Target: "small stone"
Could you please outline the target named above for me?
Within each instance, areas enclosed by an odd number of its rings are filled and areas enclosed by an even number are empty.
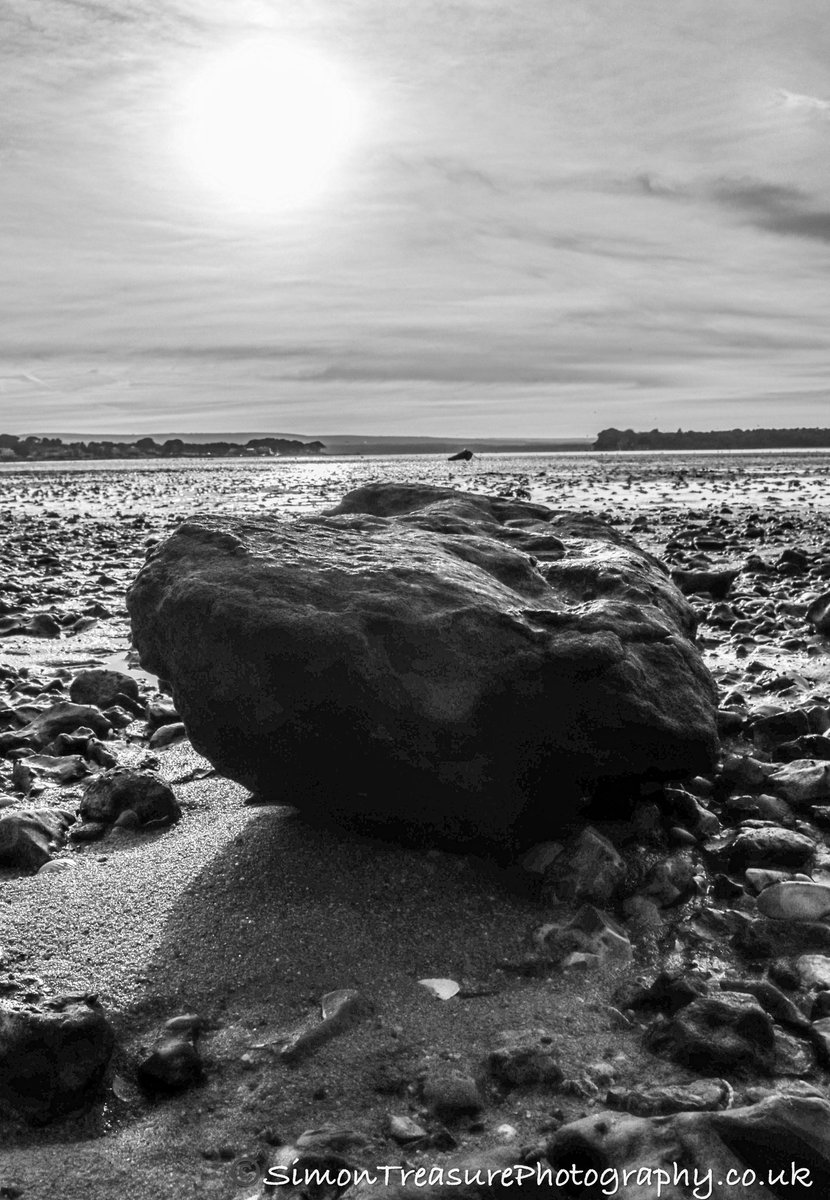
[[[606,1102],[610,1108],[622,1110],[641,1117],[661,1116],[687,1111],[718,1111],[729,1107],[732,1097],[732,1087],[724,1079],[706,1079],[687,1085],[665,1086],[648,1089],[610,1090],[606,1097]]]
[[[427,1131],[409,1116],[405,1115],[390,1115],[388,1119],[388,1133],[395,1141],[404,1144],[427,1137]]]
[[[54,756],[45,754],[35,754],[16,760],[12,770],[12,782],[15,789],[27,796],[36,784],[53,784],[59,786],[85,777],[90,774],[90,767],[81,755]]]
[[[794,880],[794,874],[790,872],[758,868],[748,868],[744,874],[747,887],[751,893],[758,895],[776,884]]]
[[[830,989],[830,957],[818,954],[805,954],[798,958],[795,965],[804,986],[811,988]]]
[[[360,993],[354,989],[348,988],[343,988],[324,994],[320,1002],[321,1019],[325,1021],[340,1020],[353,1013],[363,1013],[365,1002]]]
[[[814,882],[789,881],[776,883],[762,891],[757,900],[758,909],[764,916],[777,920],[817,921],[830,912],[830,886]]]
[[[611,842],[589,825],[571,842],[566,846],[562,854],[555,856],[545,872],[544,879],[546,887],[561,899],[590,901],[600,904],[609,900],[625,878],[626,870],[625,863]]]
[[[519,1136],[517,1128],[507,1122],[496,1127],[494,1133],[497,1140],[503,1144],[509,1144],[515,1141]]]
[[[775,1053],[775,1031],[771,1018],[753,996],[741,993],[722,992],[718,995],[700,997],[676,1013],[670,1020],[660,1019],[648,1030],[647,1040],[651,1049],[668,1056],[681,1065],[707,1073],[746,1067],[770,1073],[773,1068]]]
[[[625,900],[622,906],[624,916],[633,930],[642,933],[659,929],[663,926],[663,919],[656,903],[652,900],[644,896],[635,895]]]
[[[625,965],[631,961],[633,954],[630,940],[624,928],[606,913],[590,905],[583,905],[577,914],[568,920],[546,924],[534,932],[534,942],[552,961],[561,963],[564,967],[616,967]]]
[[[729,861],[735,867],[762,867],[801,868],[811,861],[815,852],[815,844],[813,840],[792,830],[774,826],[767,826],[760,828],[745,828],[740,830],[729,851]]]
[[[164,725],[181,722],[181,718],[178,712],[170,702],[163,700],[155,700],[147,707],[147,718],[148,726],[152,731]]]
[[[74,843],[80,843],[99,839],[107,832],[109,825],[103,822],[84,821],[73,826],[69,834],[69,840]]]
[[[750,788],[762,786],[770,775],[776,770],[774,765],[764,763],[747,755],[727,754],[724,759],[720,774],[729,782],[740,787],[746,787]]]
[[[56,874],[70,874],[74,872],[76,868],[75,860],[71,858],[62,858],[49,861],[43,864],[39,869],[37,875]]]
[[[336,1154],[359,1148],[364,1148],[369,1141],[363,1132],[350,1127],[326,1124],[313,1129],[305,1130],[296,1140],[294,1144],[298,1150],[320,1154]]]
[[[313,1014],[300,1023],[288,1037],[280,1052],[282,1061],[295,1063],[317,1050],[321,1045],[350,1030],[368,1016],[372,1010],[369,1001],[356,989],[340,989],[323,997],[321,1004],[321,1016]]]
[[[826,592],[816,597],[809,606],[806,612],[806,619],[813,627],[817,633],[826,635],[830,633],[830,592]]]
[[[204,1023],[202,1018],[198,1015],[193,1013],[186,1013],[170,1018],[165,1021],[163,1028],[166,1033],[173,1034],[182,1034],[192,1038],[196,1037],[202,1029]]]
[[[810,731],[809,719],[803,710],[796,709],[773,714],[756,719],[752,727],[752,736],[757,747],[763,751],[769,751],[784,742],[788,742]]]
[[[717,816],[702,805],[697,797],[690,792],[680,788],[666,788],[664,792],[664,805],[668,812],[680,822],[687,830],[700,837],[716,836],[720,831],[721,826]]]
[[[74,815],[64,810],[44,808],[16,811],[0,816],[0,864],[37,872],[65,844],[67,832],[74,820]]]
[[[775,1046],[774,1073],[780,1077],[798,1077],[810,1074],[815,1070],[815,1056],[811,1048],[802,1040],[778,1029],[776,1033]]]
[[[450,1120],[463,1116],[480,1112],[483,1107],[483,1102],[476,1083],[472,1077],[458,1072],[435,1071],[429,1074],[423,1084],[423,1099],[428,1109],[441,1119]]]
[[[23,740],[21,745],[29,741],[37,749],[43,749],[61,733],[72,733],[80,727],[86,728],[97,737],[106,738],[112,728],[111,724],[98,709],[91,706],[73,704],[69,701],[61,701],[37,715],[25,726],[16,732],[15,736]]]
[[[563,1077],[553,1038],[547,1031],[538,1029],[525,1031],[507,1031],[501,1035],[498,1047],[490,1053],[486,1061],[486,1069],[495,1081],[507,1087],[555,1086]]]
[[[418,980],[419,984],[428,990],[436,999],[446,1000],[450,999],[458,995],[461,986],[454,980],[442,978],[429,978]]]
[[[152,1092],[179,1092],[201,1081],[203,1070],[201,1060],[197,1050],[189,1039],[174,1035],[162,1038],[150,1055],[140,1063],[137,1069],[137,1077],[144,1088]]]
[[[648,875],[642,892],[662,907],[667,907],[676,903],[689,894],[693,886],[694,874],[694,865],[690,856],[682,851],[669,858],[654,864]]]
[[[162,748],[187,737],[187,731],[184,723],[179,722],[162,725],[151,735],[149,742],[149,746],[154,749]]]
[[[61,634],[61,627],[51,614],[45,612],[41,612],[33,615],[25,626],[25,632],[32,636],[50,638],[58,638]]]
[[[694,846],[697,842],[696,836],[689,830],[682,826],[674,826],[669,829],[669,837],[671,844],[680,847],[689,847]]]
[[[805,806],[830,798],[830,762],[801,759],[794,761],[779,769],[769,778],[778,793],[795,806]]]
[[[80,808],[80,815],[83,821],[113,823],[127,808],[136,812],[140,825],[146,825],[151,822],[163,822],[172,823],[180,818],[181,810],[172,790],[166,782],[158,776],[148,771],[138,771],[131,768],[113,768],[94,777],[86,786]]]
[[[735,993],[744,993],[754,996],[770,1016],[780,1025],[802,1034],[808,1031],[808,1022],[803,1012],[770,981],[750,978],[728,977],[720,979],[720,986],[723,991]]]
[[[112,670],[95,668],[82,671],[72,679],[69,690],[70,700],[77,704],[93,705],[103,710],[117,703],[118,696],[122,693],[136,702],[140,696],[136,677]]]

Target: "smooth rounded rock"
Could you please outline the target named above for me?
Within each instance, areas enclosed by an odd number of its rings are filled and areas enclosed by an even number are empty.
[[[796,967],[803,984],[808,987],[825,990],[830,989],[830,957],[818,954],[806,954],[800,956],[796,961]]]
[[[148,1057],[140,1063],[137,1069],[137,1076],[141,1085],[151,1092],[176,1092],[185,1090],[200,1081],[203,1071],[201,1059],[192,1041],[182,1036],[172,1035],[163,1038]]]
[[[101,709],[105,709],[117,703],[117,699],[122,693],[134,701],[138,701],[139,691],[137,681],[135,677],[113,670],[95,668],[82,671],[71,681],[69,692],[71,701],[78,704],[93,705]]]
[[[815,882],[787,881],[772,884],[761,892],[757,900],[757,908],[764,916],[777,920],[816,921],[830,912],[830,886]]]

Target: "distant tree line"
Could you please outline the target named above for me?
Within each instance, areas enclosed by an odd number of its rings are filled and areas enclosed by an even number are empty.
[[[302,442],[298,440],[266,437],[251,439],[244,444],[220,441],[205,443],[191,443],[175,437],[158,444],[152,437],[145,437],[133,442],[97,441],[65,443],[59,438],[2,434],[0,438],[0,461],[66,460],[140,458],[173,458],[188,457],[197,458],[302,456],[320,454],[326,449],[321,441]]]
[[[672,449],[767,449],[790,448],[830,448],[830,428],[765,429],[702,431],[690,431],[662,432],[656,429],[646,432],[609,428],[600,432],[593,446],[594,451],[651,450]]]

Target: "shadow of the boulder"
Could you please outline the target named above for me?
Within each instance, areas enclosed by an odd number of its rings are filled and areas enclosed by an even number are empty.
[[[141,1010],[195,1007],[207,1012],[220,1009],[236,995],[249,1004],[267,1001],[276,1016],[288,1014],[326,991],[348,986],[388,995],[425,977],[477,978],[492,972],[502,958],[515,958],[539,911],[534,901],[503,879],[497,866],[484,861],[401,845],[303,819],[292,808],[268,807],[252,811],[248,826],[193,881],[173,908],[164,938],[147,971],[150,982]]]

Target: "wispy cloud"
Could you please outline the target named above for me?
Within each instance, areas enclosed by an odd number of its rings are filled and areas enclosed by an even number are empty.
[[[589,0],[500,1],[305,0],[300,6],[249,0],[7,0],[0,10],[0,426],[63,427],[153,428],[279,425],[308,432],[341,428],[534,434],[589,433],[605,423],[691,425],[696,411],[730,425],[767,420],[783,394],[794,424],[822,420],[830,319],[824,248],[830,241],[830,187],[827,177],[830,39],[824,0],[672,0],[672,4],[595,5]],[[299,39],[329,57],[365,90],[369,114],[363,138],[326,195],[303,212],[232,213],[188,172],[180,140],[182,99],[188,80],[224,49],[264,34]]]
[[[631,183],[631,187],[655,198],[688,204],[710,204],[730,212],[758,229],[784,236],[810,239],[821,242],[830,242],[830,206],[821,208],[815,197],[799,187],[751,178],[704,180],[688,185],[674,185],[638,175]]]
[[[744,216],[759,228],[781,235],[804,238],[830,243],[830,208],[820,208],[799,188],[756,182],[736,182],[722,181],[711,190],[715,202]]]
[[[792,110],[800,110],[815,113],[830,115],[830,100],[818,98],[813,96],[795,93],[779,88],[777,94],[784,108]]]

